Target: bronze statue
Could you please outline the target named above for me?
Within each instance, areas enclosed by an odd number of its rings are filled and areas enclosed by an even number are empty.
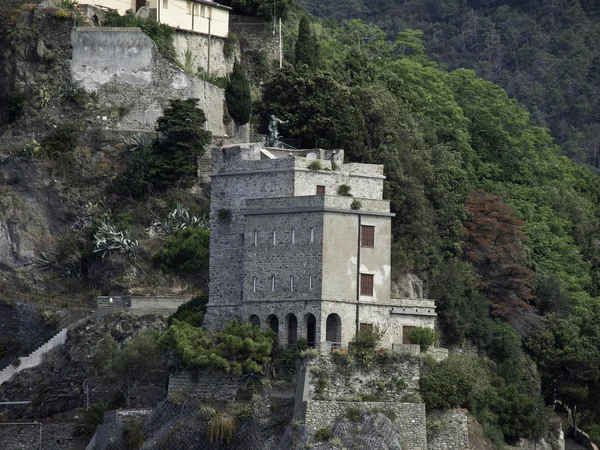
[[[278,124],[287,124],[289,121],[283,121],[275,116],[276,115],[272,115],[268,127],[268,132],[269,132],[266,143],[266,147],[275,147],[277,143],[278,137]]]

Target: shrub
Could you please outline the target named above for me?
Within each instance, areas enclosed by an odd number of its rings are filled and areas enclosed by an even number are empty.
[[[151,149],[140,149],[128,155],[127,167],[125,171],[114,179],[109,189],[110,192],[121,195],[126,195],[132,198],[137,199],[141,198],[149,192],[150,181],[154,172],[153,161],[153,153]]]
[[[71,10],[70,12],[69,10],[62,8],[55,10],[55,17],[62,20],[66,20],[71,18],[72,16]]]
[[[430,346],[434,345],[437,339],[436,333],[434,329],[427,328],[421,327],[417,327],[408,332],[408,337],[409,341],[413,344],[419,345],[421,352],[425,352]]]
[[[152,257],[154,264],[166,273],[191,274],[208,270],[209,260],[209,252],[210,230],[203,228],[185,228],[170,236],[165,243],[164,247]]]
[[[276,352],[274,358],[277,363],[287,372],[291,374],[296,372],[296,360],[298,356],[298,352],[294,350],[282,347],[279,347]]]
[[[235,416],[224,414],[218,414],[207,423],[207,434],[209,438],[209,442],[230,443],[239,426],[237,419]]]
[[[350,186],[346,184],[343,184],[339,186],[337,190],[338,195],[345,196],[351,196],[350,191],[351,191],[351,187]]]
[[[208,295],[204,294],[195,297],[179,306],[175,313],[168,318],[168,326],[172,324],[173,319],[188,323],[193,326],[200,327],[202,323],[207,307],[208,301]]]
[[[24,146],[22,152],[23,156],[32,159],[39,158],[42,154],[42,148],[41,146],[34,137],[33,137],[25,141]]]
[[[43,138],[41,142],[42,151],[47,157],[64,165],[71,165],[75,162],[74,153],[76,147],[77,141],[75,134],[79,128],[77,124],[72,122],[66,122],[68,123],[59,124],[55,130]]]
[[[236,34],[230,32],[225,40],[223,47],[223,52],[225,59],[229,59],[234,56],[235,52],[239,39]]]
[[[307,169],[315,171],[324,169],[323,168],[323,166],[320,160],[315,160],[308,164]]]
[[[333,431],[331,427],[325,427],[317,430],[315,434],[315,440],[325,442],[330,441],[333,437]]]
[[[353,341],[351,341],[349,346],[351,354],[359,365],[367,368],[372,365],[376,357],[376,349],[384,333],[375,326],[373,327],[363,328],[358,332]]]
[[[345,414],[349,421],[356,423],[360,423],[361,418],[360,409],[356,407],[352,407],[347,410]]]
[[[208,335],[205,330],[174,319],[170,327],[160,340],[162,347],[172,351],[176,357],[180,359],[185,367],[192,369],[203,368],[218,371],[224,371],[238,376],[249,372],[255,376],[262,374],[262,365],[269,361],[275,336],[271,329],[263,333],[258,326],[253,326],[249,323],[240,323],[236,318],[226,324],[223,331],[213,336]]]
[[[8,99],[8,117],[9,123],[13,122],[23,115],[27,102],[27,96],[24,90],[20,89],[17,89],[9,94]]]
[[[363,206],[361,201],[357,199],[354,199],[350,205],[351,209],[356,210],[358,210],[362,208],[362,206]]]
[[[307,348],[304,350],[300,351],[299,356],[302,359],[313,359],[319,356],[319,351],[313,348]]]
[[[101,402],[94,402],[87,411],[82,409],[78,410],[81,416],[79,423],[75,426],[75,435],[91,436],[95,433],[98,426],[103,423],[104,417],[104,413],[106,409],[105,405]]]

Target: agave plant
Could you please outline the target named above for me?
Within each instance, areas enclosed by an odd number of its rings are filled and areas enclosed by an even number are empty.
[[[176,232],[188,228],[209,228],[208,221],[203,217],[200,218],[196,216],[190,215],[189,210],[183,206],[180,202],[178,202],[176,208],[168,215],[166,219],[161,221],[155,214],[152,216],[153,220],[152,225],[148,228],[148,232],[154,231],[158,231],[168,235],[174,234]]]
[[[102,221],[99,228],[94,235],[94,254],[99,254],[103,260],[109,253],[118,253],[126,257],[131,258],[136,258],[139,250],[138,241],[130,239],[129,232],[118,231],[114,225],[106,222]]]
[[[126,142],[126,144],[130,151],[148,150],[153,144],[154,140],[148,134],[144,133],[136,133],[131,139]]]
[[[52,253],[41,252],[39,257],[34,258],[34,265],[44,270],[54,270],[58,272],[62,278],[82,278],[82,268],[80,259],[78,256],[74,255],[62,261],[56,254]]]

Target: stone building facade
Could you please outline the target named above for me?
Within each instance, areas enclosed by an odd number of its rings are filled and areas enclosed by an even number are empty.
[[[426,299],[391,298],[391,217],[389,201],[383,199],[383,165],[344,163],[342,150],[296,150],[264,149],[259,143],[214,148],[212,155],[211,198],[210,299],[204,324],[213,330],[234,317],[276,330],[281,344],[292,344],[300,337],[305,337],[312,347],[346,346],[360,328],[376,326],[385,332],[382,344],[387,347],[402,343],[408,327],[422,326],[433,328],[436,315],[434,302]]]

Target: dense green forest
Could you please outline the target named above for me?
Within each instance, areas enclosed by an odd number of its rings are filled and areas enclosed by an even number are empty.
[[[485,0],[452,0],[448,1],[424,0],[298,0],[298,4],[320,18],[332,17],[340,21],[358,18],[381,27],[389,38],[394,39],[398,32],[408,29],[423,30],[423,44],[430,59],[448,70],[466,68],[474,70],[478,75],[503,87],[511,98],[515,98],[527,108],[535,125],[548,127],[564,153],[578,162],[600,168],[600,47],[600,2],[592,0],[497,1]],[[367,45],[378,37],[369,30],[364,30],[352,36],[357,44]]]
[[[481,420],[488,437],[498,444],[519,437],[539,437],[545,428],[544,401],[549,406],[556,398],[585,413],[588,429],[596,430],[590,423],[600,419],[600,411],[594,400],[600,397],[600,301],[599,251],[600,181],[593,171],[562,155],[548,128],[538,126],[537,120],[503,89],[466,69],[445,70],[427,55],[422,31],[404,29],[395,35],[359,20],[337,23],[293,16],[288,22],[289,38],[294,42],[285,51],[289,63],[262,87],[262,98],[255,106],[255,117],[264,120],[256,125],[264,131],[269,113],[290,121],[282,133],[306,147],[344,148],[348,160],[384,164],[387,178],[384,193],[390,200],[394,217],[392,258],[395,274],[413,270],[426,280],[429,296],[437,301],[443,343],[449,345],[471,341],[490,359],[474,362],[475,368],[455,359],[432,368],[422,379],[422,390],[429,407],[466,407]],[[472,380],[461,386],[447,384],[448,378]]]

